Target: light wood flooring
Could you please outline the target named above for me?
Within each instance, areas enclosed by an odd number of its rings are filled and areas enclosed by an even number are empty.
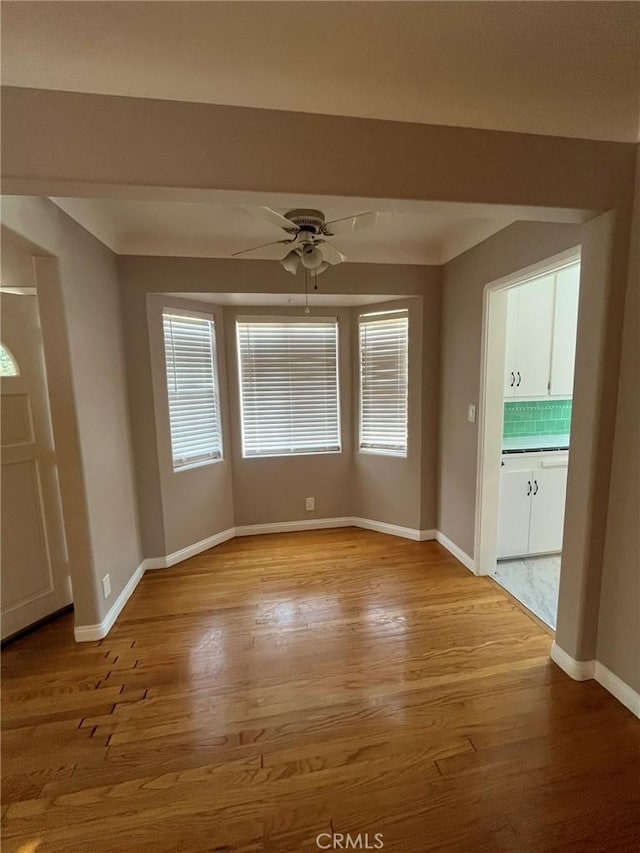
[[[385,851],[485,853],[640,851],[640,723],[595,682],[575,683],[549,661],[550,636],[488,579],[474,577],[435,542],[419,543],[361,530],[342,529],[235,539],[171,569],[147,573],[108,637],[98,643],[74,644],[70,615],[11,645],[3,653],[3,851],[108,853],[139,851],[316,851],[318,834],[333,832],[344,850],[347,834],[372,848],[376,833],[382,833]]]

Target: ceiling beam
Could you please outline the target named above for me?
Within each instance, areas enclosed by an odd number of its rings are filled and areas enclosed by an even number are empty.
[[[605,142],[333,116],[100,95],[5,87],[2,96],[3,145],[2,150],[3,191],[8,194],[68,195],[134,192],[195,194],[215,190],[273,193],[294,193],[478,204],[514,205],[596,211],[630,205],[636,146],[630,143]]]

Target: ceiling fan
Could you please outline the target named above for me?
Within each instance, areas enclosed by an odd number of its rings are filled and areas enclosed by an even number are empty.
[[[287,247],[286,254],[279,260],[286,270],[295,276],[300,265],[315,276],[325,271],[329,266],[343,263],[347,257],[326,239],[336,234],[359,230],[373,226],[377,223],[378,215],[375,211],[364,213],[326,222],[324,212],[313,209],[294,209],[283,215],[268,207],[245,208],[283,229],[287,234],[286,238],[232,253],[232,257],[245,254],[274,245],[282,244]]]

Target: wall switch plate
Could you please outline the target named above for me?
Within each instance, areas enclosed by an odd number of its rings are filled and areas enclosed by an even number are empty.
[[[311,511],[315,510],[315,498],[313,497],[307,497],[306,500],[306,509],[307,511]]]
[[[469,404],[468,409],[468,422],[473,423],[475,423],[476,419],[476,406],[472,404]]]
[[[103,577],[102,582],[104,598],[108,598],[111,593],[110,575],[108,574]]]

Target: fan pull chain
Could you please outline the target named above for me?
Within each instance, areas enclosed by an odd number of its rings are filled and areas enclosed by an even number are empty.
[[[310,311],[309,305],[308,282],[308,270],[305,266],[305,306],[304,313],[309,315]]]

